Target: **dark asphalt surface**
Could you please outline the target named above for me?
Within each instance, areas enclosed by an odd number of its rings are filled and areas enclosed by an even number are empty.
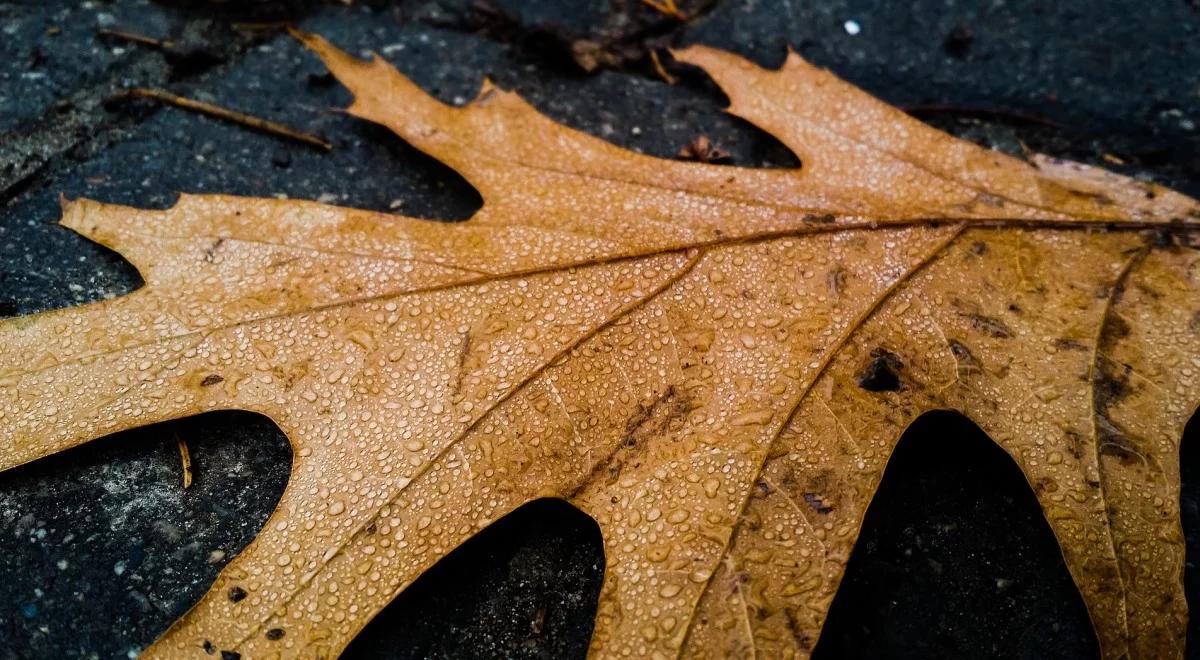
[[[67,1],[0,2],[0,315],[22,314],[121,295],[140,286],[136,272],[118,256],[56,226],[59,194],[144,206],[167,207],[179,191],[283,195],[447,220],[465,220],[481,201],[461,178],[384,131],[330,111],[349,98],[297,44],[273,31],[238,31],[233,22],[290,20],[353,51],[376,50],[448,103],[470,99],[484,74],[519,92],[555,119],[628,147],[669,158],[695,135],[705,134],[745,166],[791,166],[794,159],[771,138],[720,112],[723,97],[701,77],[680,70],[681,83],[667,86],[650,68],[642,47],[705,42],[776,66],[788,43],[811,60],[953,133],[1004,150],[1032,149],[1103,165],[1200,194],[1200,7],[1192,0],[1160,0],[1142,3],[1029,0],[882,2],[774,0],[679,0],[683,8],[704,6],[705,13],[681,26],[629,0],[494,0],[495,11],[471,10],[469,0],[411,1],[394,3]],[[199,598],[223,565],[255,535],[286,484],[290,456],[286,441],[268,420],[250,414],[218,413],[123,433],[0,475],[0,658],[119,658],[134,655]],[[887,473],[817,651],[825,657],[1095,657],[1095,638],[1053,540],[1019,471],[971,424],[948,414],[926,417],[908,433]],[[447,559],[406,592],[354,643],[347,658],[583,657],[604,562],[598,532],[591,520],[567,506],[543,501],[505,519]],[[336,144],[328,154],[184,112],[141,103],[105,103],[124,88],[161,87],[321,133]],[[1190,568],[1200,550],[1200,423],[1194,420],[1183,446],[1185,528]],[[583,39],[606,46],[610,64],[589,76],[573,65],[568,46]],[[105,27],[173,38],[180,46],[172,53],[96,36]],[[193,488],[181,490],[176,437],[188,440],[197,472]],[[1189,601],[1200,597],[1200,579],[1189,569]]]

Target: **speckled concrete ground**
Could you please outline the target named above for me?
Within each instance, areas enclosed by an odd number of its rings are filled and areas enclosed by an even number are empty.
[[[862,0],[680,0],[705,11],[684,25],[664,19],[631,0],[495,0],[492,11],[472,10],[468,0],[377,3],[225,2],[0,2],[0,315],[22,314],[119,295],[140,286],[138,276],[121,258],[55,226],[59,194],[146,206],[167,206],[180,190],[317,199],[444,220],[466,219],[480,200],[461,178],[383,131],[329,111],[349,100],[315,61],[284,35],[233,30],[233,21],[292,20],[354,51],[377,50],[447,102],[471,98],[485,73],[562,122],[647,153],[670,157],[693,136],[706,134],[744,166],[791,166],[795,161],[774,140],[721,113],[722,96],[695,74],[669,86],[653,74],[640,46],[703,42],[727,48],[771,66],[781,61],[786,44],[891,102],[912,107],[933,123],[986,145],[1018,152],[1022,146],[1122,169],[1200,194],[1200,8],[1188,0],[1143,3],[1015,0],[879,3]],[[249,414],[221,413],[133,431],[0,475],[0,658],[113,658],[134,655],[200,596],[222,565],[252,538],[283,490],[289,465],[288,444],[270,422]],[[818,650],[827,657],[1094,657],[1095,636],[1020,473],[968,424],[941,415],[917,425],[892,464]],[[603,561],[595,525],[569,507],[541,502],[498,524],[409,590],[354,644],[347,657],[581,657],[586,647]],[[173,109],[105,102],[125,87],[159,86],[322,133],[336,144],[328,154]],[[1200,460],[1185,442],[1184,512],[1191,559],[1200,551]],[[612,45],[614,65],[588,76],[572,64],[565,46],[583,38]],[[173,38],[181,45],[174,54],[96,36],[104,27]],[[196,465],[196,483],[182,491],[175,437],[187,439]],[[1189,598],[1200,590],[1190,570]]]

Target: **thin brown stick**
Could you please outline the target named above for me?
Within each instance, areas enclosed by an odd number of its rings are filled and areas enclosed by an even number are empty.
[[[282,124],[212,104],[183,97],[162,90],[147,88],[134,88],[124,91],[123,96],[135,98],[150,99],[248,127],[269,134],[305,143],[325,151],[333,149],[331,143],[319,136],[288,127]]]
[[[687,16],[680,10],[676,4],[675,0],[641,0],[642,4],[655,10],[665,15],[670,16],[679,20],[686,20]]]
[[[182,485],[184,489],[189,488],[193,480],[193,471],[189,448],[185,440],[176,432],[175,437],[180,455],[182,467]]]
[[[996,108],[964,106],[945,104],[919,104],[915,105],[903,105],[899,108],[904,112],[911,115],[924,115],[947,114],[978,117],[988,119],[996,119],[1043,125],[1059,129],[1068,129],[1065,125],[1048,118],[1037,115],[1015,111]]]
[[[260,32],[283,31],[289,28],[292,24],[286,21],[275,21],[271,22],[233,22],[230,26],[235,30],[249,32]]]
[[[649,53],[653,67],[658,75],[667,83],[673,85],[677,82],[677,79],[668,72],[663,65],[659,56],[656,50],[650,50]]]
[[[114,29],[102,28],[96,31],[98,36],[108,37],[139,44],[145,45],[164,50],[170,50],[174,48],[176,44],[173,40],[167,39],[158,39],[137,33]]]

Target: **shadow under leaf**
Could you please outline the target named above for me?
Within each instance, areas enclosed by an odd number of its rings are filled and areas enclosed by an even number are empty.
[[[958,413],[936,412],[921,416],[903,434],[866,515],[863,527],[814,654],[813,658],[1042,658],[1096,658],[1100,651],[1082,599],[1069,574],[1056,541],[1032,491],[1015,462],[970,421]]]
[[[544,499],[531,502],[495,522],[442,559],[402,592],[365,628],[341,657],[345,660],[393,660],[425,658],[584,658],[591,635],[604,569],[603,545],[599,528],[590,517],[562,500]]]

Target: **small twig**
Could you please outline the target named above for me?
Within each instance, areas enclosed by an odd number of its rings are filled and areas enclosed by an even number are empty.
[[[231,24],[232,28],[237,31],[256,32],[282,31],[288,29],[292,24],[285,21],[275,21],[273,22],[235,22]]]
[[[146,88],[134,88],[125,91],[121,96],[154,100],[252,128],[273,135],[305,143],[325,151],[331,150],[332,144],[319,136],[294,129],[282,124],[208,103],[182,97],[162,90]]]
[[[145,45],[164,50],[172,50],[176,45],[174,41],[170,39],[159,39],[136,33],[120,30],[104,28],[97,30],[97,36],[108,37],[139,44]]]
[[[184,489],[189,488],[193,480],[193,472],[189,448],[185,441],[178,433],[174,433],[180,455],[182,467],[182,485]]]
[[[649,53],[652,64],[657,74],[667,83],[673,85],[677,82],[677,78],[668,73],[661,61],[657,51],[652,49]]]
[[[1013,121],[1043,125],[1059,129],[1068,128],[1062,124],[1050,119],[1036,115],[1014,111],[992,108],[936,104],[926,104],[924,105],[915,105],[899,106],[902,111],[911,115],[952,114]]]
[[[642,4],[651,8],[661,13],[672,17],[681,21],[687,20],[687,16],[680,10],[676,4],[675,0],[641,0]]]

